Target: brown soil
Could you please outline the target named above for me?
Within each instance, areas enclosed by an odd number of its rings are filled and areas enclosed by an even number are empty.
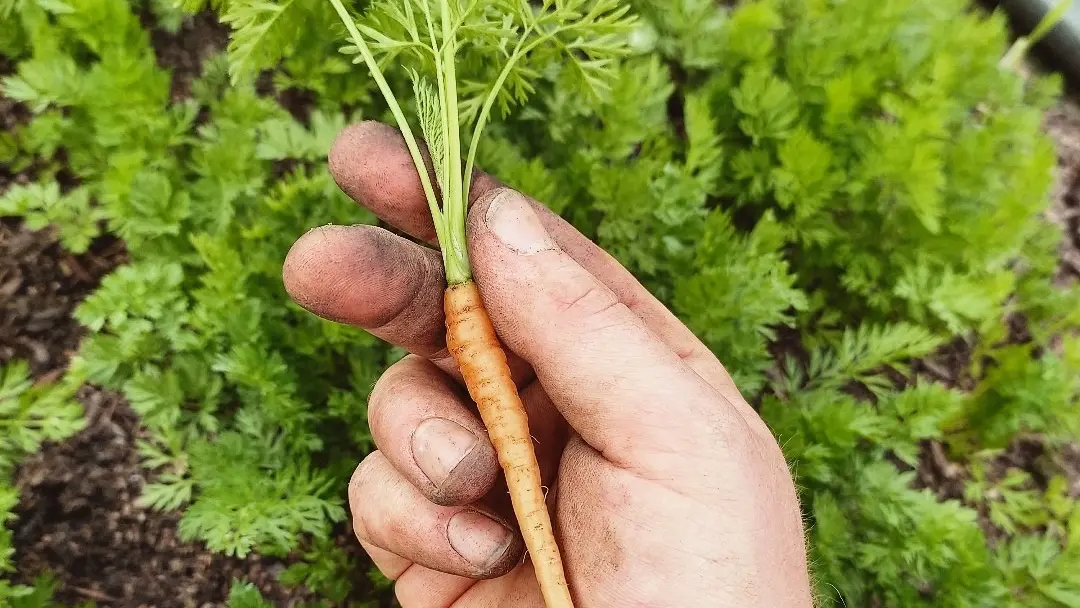
[[[300,591],[286,589],[276,582],[276,575],[286,566],[279,560],[252,556],[243,560],[209,553],[199,544],[177,539],[177,515],[156,513],[135,503],[148,476],[135,450],[135,440],[146,438],[135,415],[117,395],[85,386],[79,395],[87,410],[88,428],[66,442],[47,447],[21,464],[16,480],[22,499],[18,508],[14,539],[18,549],[16,562],[20,578],[27,582],[40,572],[51,572],[63,583],[55,599],[70,604],[93,599],[100,606],[137,606],[188,607],[221,605],[234,578],[254,582],[273,605],[285,606],[315,599]]]
[[[51,230],[33,232],[26,229],[17,221],[6,219],[0,222],[0,363],[15,359],[27,360],[36,376],[60,372],[81,338],[82,330],[70,317],[73,308],[98,285],[101,278],[113,268],[124,261],[125,251],[122,243],[112,238],[99,238],[86,254],[75,255],[63,250]]]
[[[1069,496],[1076,498],[1080,498],[1080,445],[1072,444],[1065,447],[1059,454],[1055,455],[1054,459],[1057,465],[1070,481],[1069,486]]]
[[[1071,284],[1080,278],[1080,100],[1074,95],[1068,95],[1046,114],[1044,125],[1057,147],[1058,160],[1053,192],[1053,204],[1047,211],[1047,217],[1063,231],[1060,251],[1060,262],[1056,280],[1061,285]],[[991,462],[988,474],[989,480],[999,480],[1010,468],[1021,469],[1031,474],[1034,486],[1042,491],[1053,474],[1064,474],[1069,481],[1070,495],[1080,498],[1080,445],[1072,444],[1051,453],[1038,436],[1021,436]],[[971,477],[964,464],[950,461],[944,448],[938,441],[925,442],[917,469],[917,486],[931,489],[940,500],[952,499],[963,500],[964,485]],[[957,340],[933,356],[916,363],[915,371],[962,390],[971,390],[977,382],[967,374],[971,349],[961,340]],[[1009,341],[1018,343],[1031,340],[1023,317],[1009,318]],[[984,505],[971,505],[980,511],[980,521],[992,542],[1004,535],[987,518]]]
[[[28,121],[30,117],[30,113],[28,109],[21,104],[0,95],[0,132],[9,132],[13,131],[15,127]],[[8,71],[5,65],[0,64],[0,75],[4,75]]]
[[[243,560],[209,552],[201,543],[180,541],[177,536],[178,515],[160,513],[137,505],[136,499],[153,475],[140,466],[135,442],[147,437],[136,415],[119,395],[85,385],[77,396],[86,409],[87,428],[65,442],[47,445],[20,465],[14,479],[21,496],[12,527],[16,549],[14,582],[29,583],[38,575],[49,572],[59,584],[54,600],[70,606],[90,600],[100,607],[222,607],[234,578],[254,583],[273,606],[287,606],[317,599],[303,588],[288,589],[276,580],[289,561],[252,555]],[[123,243],[109,236],[98,239],[86,254],[74,255],[62,249],[51,230],[31,231],[14,218],[0,218],[0,365],[17,358],[29,361],[35,379],[55,378],[62,374],[85,332],[70,314],[110,270],[127,261]],[[153,30],[153,42],[161,65],[173,71],[173,100],[187,97],[205,58],[225,48],[227,30],[208,15],[188,19],[176,34]],[[31,116],[24,106],[0,96],[0,129],[10,133]],[[33,175],[0,165],[0,195],[10,183],[27,183]],[[356,557],[363,553],[344,525],[336,540]],[[357,596],[369,594],[362,562],[356,577]],[[0,56],[0,74],[11,72],[11,63]]]
[[[135,503],[144,485],[154,476],[140,465],[135,442],[148,436],[120,395],[85,385],[77,396],[85,408],[87,428],[65,442],[49,444],[21,464],[14,480],[21,496],[13,525],[17,582],[29,584],[40,574],[51,573],[59,583],[55,600],[71,605],[92,599],[100,607],[206,607],[223,605],[234,578],[254,583],[274,606],[289,606],[318,599],[302,588],[287,589],[276,578],[288,562],[254,555],[242,560],[210,552],[198,542],[181,542],[177,536],[178,515],[152,511]],[[0,365],[18,357],[30,360],[36,379],[60,376],[84,332],[71,317],[71,309],[85,298],[108,271],[125,260],[120,242],[104,237],[86,254],[77,257],[61,249],[49,231],[30,231],[13,220],[2,220],[0,232]],[[337,542],[357,557],[363,553],[343,525]],[[362,567],[357,573],[356,594],[368,593]]]
[[[946,448],[939,441],[926,441],[923,445],[917,470],[917,485],[921,488],[930,488],[935,494],[939,500],[960,500],[963,495],[963,485],[966,478],[966,471],[961,464],[953,462],[948,459]]]
[[[185,20],[180,28],[175,34],[159,29],[152,28],[152,24],[146,23],[151,29],[151,41],[160,66],[172,72],[171,98],[174,103],[190,97],[192,84],[201,74],[202,62],[217,53],[225,50],[228,42],[228,27],[218,22],[211,13],[205,12]],[[143,16],[143,22],[153,20],[150,16]]]
[[[1061,249],[1061,272],[1059,277],[1062,282],[1073,280],[1080,276],[1080,106],[1073,98],[1056,106],[1049,114],[1045,122],[1047,130],[1056,143],[1058,151],[1058,174],[1054,191],[1054,205],[1048,212],[1049,217],[1062,228],[1065,235]]]
[[[936,381],[961,390],[971,390],[977,382],[969,373],[972,351],[971,345],[962,338],[957,338],[941,347],[932,355],[918,361],[914,363],[913,371],[920,375],[932,378]]]

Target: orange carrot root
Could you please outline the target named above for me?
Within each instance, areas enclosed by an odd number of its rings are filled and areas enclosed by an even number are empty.
[[[506,355],[483,304],[476,284],[472,280],[447,287],[444,298],[448,349],[458,364],[470,395],[477,405],[505,475],[514,511],[547,608],[569,608],[573,606],[541,484],[541,478],[525,410],[508,367]]]

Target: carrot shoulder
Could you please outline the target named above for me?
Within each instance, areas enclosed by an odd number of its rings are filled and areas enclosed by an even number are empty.
[[[541,478],[526,413],[507,363],[507,358],[481,299],[477,286],[471,279],[463,283],[449,285],[445,292],[444,301],[448,348],[458,365],[470,395],[477,405],[503,469],[513,506],[547,608],[569,608],[573,606],[541,484]]]

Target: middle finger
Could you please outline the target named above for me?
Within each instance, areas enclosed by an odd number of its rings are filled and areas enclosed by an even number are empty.
[[[399,473],[433,503],[446,506],[469,504],[479,500],[495,487],[500,469],[498,459],[484,426],[462,390],[428,361],[416,356],[407,356],[390,367],[378,381],[371,394],[368,409],[368,424],[378,449]],[[565,424],[538,384],[534,383],[522,388],[521,395],[536,443],[537,459],[546,483],[551,481],[565,441]]]

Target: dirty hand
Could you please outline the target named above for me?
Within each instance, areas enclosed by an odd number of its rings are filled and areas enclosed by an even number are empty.
[[[802,525],[794,485],[778,445],[760,418],[747,404],[718,360],[617,262],[549,210],[481,174],[476,179],[468,221],[469,249],[475,278],[498,333],[513,354],[511,366],[528,412],[571,590],[579,608],[626,606],[807,606],[811,604]],[[413,353],[387,369],[374,388],[369,405],[369,425],[378,449],[359,464],[348,487],[355,534],[380,570],[395,582],[396,593],[403,607],[543,606],[515,524],[496,456],[445,347],[443,317],[444,276],[438,252],[374,226],[322,226],[300,237],[284,262],[284,283],[295,301],[321,317],[358,326]],[[386,222],[434,247],[434,229],[413,165],[398,130],[370,121],[344,130],[330,152],[330,169],[343,190]]]

